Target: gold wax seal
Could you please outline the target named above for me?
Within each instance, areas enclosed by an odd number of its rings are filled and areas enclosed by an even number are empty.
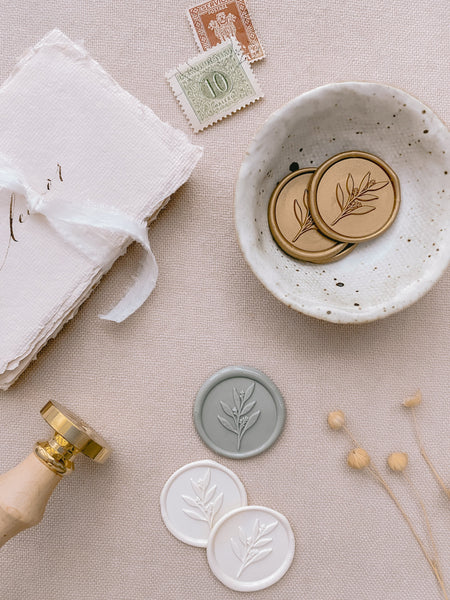
[[[318,168],[311,180],[309,191],[309,206],[312,217],[317,226],[325,235],[337,240],[352,243],[368,240],[379,236],[392,224],[398,212],[400,203],[400,187],[398,177],[390,167],[381,159],[365,152],[352,151],[339,154],[329,159]]]
[[[344,249],[334,256],[321,260],[314,261],[320,264],[327,264],[339,261],[353,251],[357,246],[357,244],[347,244]]]
[[[288,254],[294,258],[314,262],[321,262],[336,255],[343,250],[347,244],[331,239],[319,231],[310,214],[308,204],[308,185],[316,169],[301,169],[285,177],[276,187],[271,196],[268,209],[268,220],[271,232],[277,244]]]

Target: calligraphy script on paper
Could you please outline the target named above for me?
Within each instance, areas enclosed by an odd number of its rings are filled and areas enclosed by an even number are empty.
[[[21,211],[16,202],[16,195],[13,191],[10,196],[9,203],[9,210],[7,222],[4,224],[0,222],[0,271],[4,268],[10,251],[11,245],[20,241],[20,225],[24,223],[26,219],[30,214],[29,208]],[[61,165],[57,162],[57,178],[63,183],[62,170]],[[48,192],[51,188],[53,179],[47,178],[46,183],[46,188]],[[5,239],[5,244],[3,244],[3,239]]]

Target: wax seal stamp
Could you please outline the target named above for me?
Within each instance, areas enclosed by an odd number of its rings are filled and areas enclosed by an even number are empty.
[[[352,243],[365,241],[381,235],[393,222],[398,212],[400,204],[400,187],[398,177],[386,163],[376,156],[363,152],[353,151],[339,154],[329,159],[318,168],[312,177],[309,190],[309,207],[313,221],[323,234],[337,240]]]
[[[64,475],[72,472],[74,468],[73,460],[76,455],[81,453],[98,463],[103,463],[111,453],[110,448],[103,438],[81,419],[66,408],[55,402],[50,401],[39,412],[54,431],[53,437],[47,441],[37,442],[33,452],[14,468],[0,476],[0,547],[20,531],[38,524],[42,518],[48,501],[53,491]]]
[[[227,514],[214,526],[209,539],[207,550],[207,556],[210,568],[216,577],[229,588],[239,591],[256,591],[266,588],[280,580],[289,568],[293,560],[295,549],[295,539],[288,520],[278,512],[262,506],[248,506],[234,510]]]
[[[37,442],[35,449],[35,454],[42,462],[57,474],[62,475],[74,469],[73,458],[77,453],[82,453],[96,462],[103,463],[111,453],[111,449],[101,436],[80,418],[67,408],[54,401],[49,401],[40,411],[42,417],[55,432],[53,440],[46,442]]]
[[[301,169],[286,176],[276,187],[272,194],[268,208],[268,220],[270,229],[274,239],[282,250],[294,258],[314,262],[325,262],[345,249],[346,244],[326,236],[320,231],[314,222],[310,213],[308,198],[309,193],[308,188],[315,169]]]
[[[247,458],[261,453],[273,444],[283,429],[285,417],[285,406],[280,391],[268,377],[256,369],[240,367],[228,367],[221,370],[208,379],[199,391],[194,406],[194,420],[197,431],[206,445],[219,454],[232,458]]]
[[[206,547],[211,529],[216,522],[229,511],[247,504],[247,497],[245,489],[238,477],[229,469],[212,460],[204,460],[188,464],[178,470],[168,479],[161,493],[160,501],[162,517],[166,526],[172,534],[180,540],[192,546]]]

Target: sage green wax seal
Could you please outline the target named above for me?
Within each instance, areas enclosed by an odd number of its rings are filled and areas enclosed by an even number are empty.
[[[264,374],[256,369],[245,367],[225,367],[207,380],[198,392],[194,407],[194,420],[196,428],[204,443],[217,453],[223,456],[240,459],[257,455],[269,448],[276,440],[283,429],[285,418],[285,405],[280,392],[273,382]]]

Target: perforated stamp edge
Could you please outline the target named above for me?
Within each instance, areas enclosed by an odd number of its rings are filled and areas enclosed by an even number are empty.
[[[205,51],[214,46],[211,42],[201,20],[201,14],[210,13],[212,17],[225,10],[228,5],[235,4],[243,28],[249,41],[255,48],[253,55],[250,50],[246,55],[250,63],[260,60],[266,56],[263,46],[257,34],[249,12],[246,0],[207,0],[209,1],[196,4],[190,7],[186,11],[186,15],[190,24],[192,32],[199,49]]]
[[[180,65],[176,68],[166,73],[166,77],[169,83],[173,93],[180,105],[182,110],[195,133],[199,132],[236,112],[262,98],[264,95],[247,59],[243,53],[238,41],[234,38],[230,38]],[[216,57],[229,48],[231,46],[233,55],[237,57],[241,68],[249,83],[252,91],[233,104],[221,110],[220,109],[209,118],[204,121],[200,121],[190,101],[178,80],[177,76],[187,74],[190,69],[198,71],[198,66],[207,61],[212,57]],[[205,71],[209,68],[205,65]]]

